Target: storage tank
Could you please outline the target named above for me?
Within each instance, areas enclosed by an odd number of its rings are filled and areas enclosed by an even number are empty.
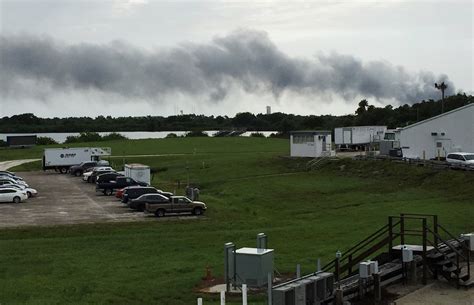
[[[125,164],[125,176],[128,177],[132,178],[137,181],[142,182],[146,182],[144,183],[150,184],[151,180],[150,175],[150,167],[146,165],[140,164],[134,163],[136,164]]]

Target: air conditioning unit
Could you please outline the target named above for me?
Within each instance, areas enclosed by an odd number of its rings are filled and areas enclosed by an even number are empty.
[[[334,275],[333,273],[329,273],[323,272],[325,273],[320,273],[316,275],[319,279],[316,279],[316,301],[320,302],[325,300],[332,296],[334,289]]]
[[[273,289],[272,290],[272,304],[275,305],[296,305],[295,302],[295,287],[292,285],[287,285]]]
[[[474,233],[470,233],[466,234],[463,234],[462,237],[465,241],[466,240],[468,246],[470,250],[470,251],[474,251]]]

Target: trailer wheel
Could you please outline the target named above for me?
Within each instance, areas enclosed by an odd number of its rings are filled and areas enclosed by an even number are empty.
[[[61,167],[59,170],[61,174],[66,174],[68,170],[66,167]]]
[[[165,210],[161,209],[159,209],[155,211],[155,216],[158,217],[163,217],[165,214]]]

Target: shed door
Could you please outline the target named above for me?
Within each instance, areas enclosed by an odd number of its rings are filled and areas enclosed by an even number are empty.
[[[343,143],[346,144],[352,144],[352,130],[348,129],[347,130],[343,130]]]

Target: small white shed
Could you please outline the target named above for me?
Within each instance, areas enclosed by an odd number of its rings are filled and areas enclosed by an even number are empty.
[[[146,165],[135,163],[133,164],[125,164],[125,175],[126,177],[130,177],[137,181],[142,182],[146,182],[144,183],[150,184],[151,180],[150,175],[150,167]]]
[[[408,158],[431,159],[439,157],[444,158],[448,153],[456,151],[470,152],[474,152],[474,104],[470,104],[428,119],[427,119],[397,130],[396,137],[399,141],[404,157]]]
[[[335,153],[332,149],[332,140],[331,131],[295,131],[290,133],[290,156],[295,157],[314,157],[312,158],[335,155]]]

